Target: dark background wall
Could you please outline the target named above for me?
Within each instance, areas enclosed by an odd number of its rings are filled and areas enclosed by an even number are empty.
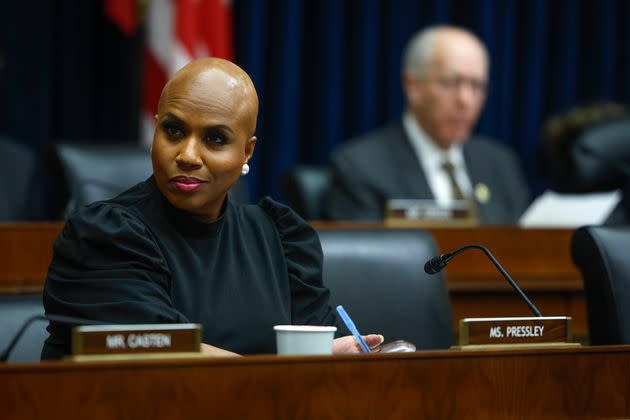
[[[521,157],[534,193],[546,187],[536,174],[541,125],[551,115],[565,110],[574,105],[606,100],[630,104],[630,3],[626,0],[450,0],[350,0],[286,1],[233,0],[236,61],[251,75],[259,91],[261,106],[258,131],[259,143],[252,164],[250,183],[254,197],[270,194],[280,199],[279,177],[296,163],[326,163],[332,147],[346,139],[399,117],[404,105],[400,82],[400,55],[406,40],[419,29],[433,23],[451,23],[468,27],[487,44],[492,58],[490,95],[477,129],[512,146]],[[112,141],[138,141],[143,32],[127,37],[104,16],[102,1],[69,0],[5,1],[0,29],[0,131],[40,152],[57,140]]]

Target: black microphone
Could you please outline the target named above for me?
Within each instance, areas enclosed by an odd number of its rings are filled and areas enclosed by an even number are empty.
[[[103,325],[108,323],[102,321],[98,321],[80,318],[62,315],[46,314],[38,314],[40,315],[35,315],[27,319],[21,326],[6,348],[0,356],[0,362],[6,362],[15,346],[31,324],[35,321],[40,320],[44,320],[62,323],[72,325]]]
[[[503,268],[487,248],[481,245],[468,245],[448,253],[434,257],[425,263],[424,269],[427,274],[435,274],[444,269],[451,259],[461,252],[468,249],[478,249],[484,252],[487,257],[492,261],[495,266],[514,289],[526,303],[535,316],[542,317],[541,313],[535,305],[530,300],[510,276]]]

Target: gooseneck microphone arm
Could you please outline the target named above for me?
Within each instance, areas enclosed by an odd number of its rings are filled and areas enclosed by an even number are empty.
[[[96,325],[107,324],[104,322],[62,315],[48,314],[38,314],[27,319],[20,327],[6,348],[0,356],[0,362],[6,362],[15,346],[31,324],[35,321],[41,320],[46,321],[51,321],[71,325]]]
[[[491,260],[494,265],[517,293],[523,299],[535,316],[542,317],[541,313],[525,294],[522,290],[504,269],[486,247],[474,244],[472,245],[467,245],[449,253],[434,257],[426,263],[424,269],[427,274],[435,274],[440,271],[458,254],[469,249],[478,249],[484,252],[487,257]]]

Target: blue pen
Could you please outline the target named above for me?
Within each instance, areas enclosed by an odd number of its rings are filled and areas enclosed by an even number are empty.
[[[355,325],[347,313],[344,309],[342,305],[337,305],[336,309],[346,326],[353,335],[359,344],[362,349],[362,351],[366,353],[371,353],[369,348],[361,336]]]

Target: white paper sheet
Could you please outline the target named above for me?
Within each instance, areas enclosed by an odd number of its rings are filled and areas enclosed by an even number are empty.
[[[562,194],[548,190],[536,199],[525,212],[519,221],[520,227],[577,227],[585,225],[602,225],[622,199],[622,192],[618,190],[610,192],[605,192],[585,194]]]

